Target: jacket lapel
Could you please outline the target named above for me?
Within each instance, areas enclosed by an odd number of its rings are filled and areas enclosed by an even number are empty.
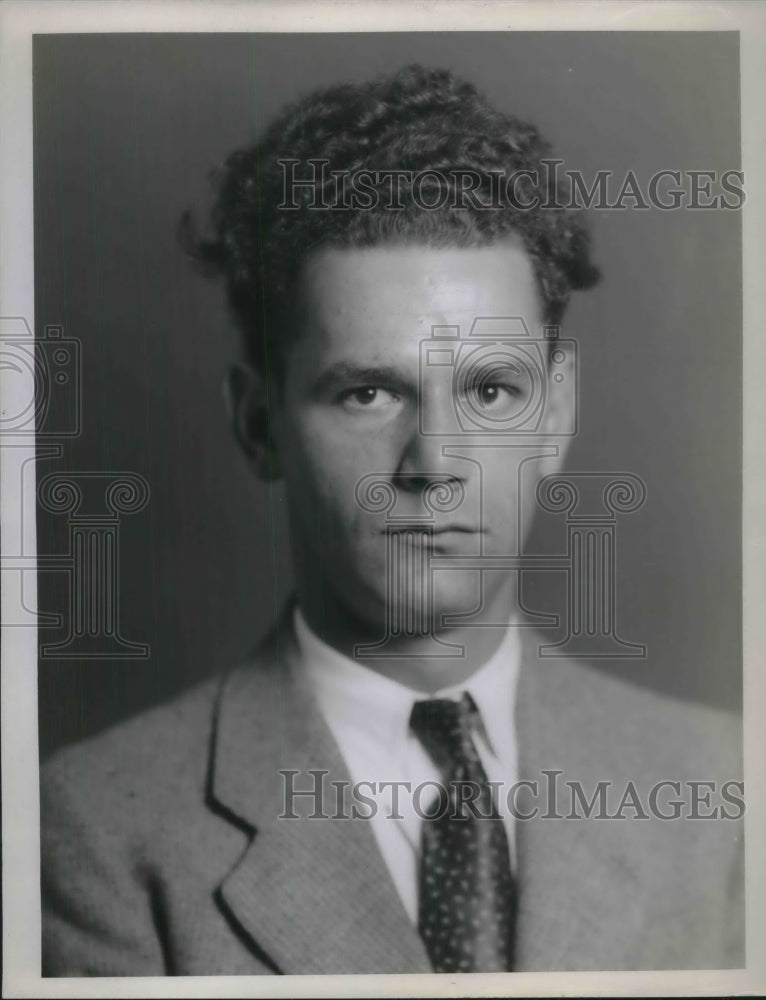
[[[336,790],[331,781],[350,781],[340,754],[314,700],[292,668],[296,650],[290,624],[284,619],[251,663],[232,673],[223,685],[218,711],[211,776],[211,797],[225,812],[254,831],[251,843],[220,884],[221,897],[258,948],[281,973],[396,972],[431,971],[425,950],[402,905],[367,820],[309,818],[315,811],[332,817],[336,809]],[[324,797],[293,795],[291,811],[286,809],[286,789],[303,790],[317,788]],[[300,818],[279,818],[289,811]]]

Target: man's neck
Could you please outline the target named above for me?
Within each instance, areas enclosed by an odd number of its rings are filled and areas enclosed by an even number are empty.
[[[379,647],[383,624],[376,629],[338,603],[328,601],[326,594],[320,605],[299,589],[298,598],[304,618],[311,629],[321,640],[343,655],[366,667],[420,692],[431,694],[442,689],[465,683],[494,655],[504,638],[513,606],[511,589],[499,591],[482,609],[483,626],[474,616],[470,625],[443,627],[431,634],[410,636],[405,635],[389,636],[384,648]],[[361,647],[369,647],[377,645],[376,655],[365,655]]]

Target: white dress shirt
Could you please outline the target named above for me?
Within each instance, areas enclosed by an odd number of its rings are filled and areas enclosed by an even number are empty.
[[[480,713],[482,724],[474,735],[474,743],[490,782],[498,782],[497,805],[506,827],[512,860],[514,857],[514,820],[507,807],[508,791],[516,780],[518,770],[514,712],[520,652],[518,629],[509,626],[497,651],[466,683],[429,694],[419,693],[337,652],[314,634],[297,607],[293,620],[299,649],[299,667],[305,674],[344,759],[352,782],[361,784],[362,795],[375,801],[375,811],[360,804],[360,813],[374,812],[369,820],[380,850],[411,921],[417,924],[418,902],[418,863],[422,814],[436,795],[434,784],[426,784],[418,799],[414,791],[419,785],[443,781],[440,771],[408,724],[414,702],[432,698],[459,699],[465,691],[471,695]],[[409,782],[412,794],[405,787],[380,789],[381,783]]]

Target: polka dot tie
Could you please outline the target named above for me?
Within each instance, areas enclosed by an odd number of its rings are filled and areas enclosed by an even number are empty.
[[[443,699],[415,702],[409,723],[442,772],[444,785],[422,822],[419,909],[419,930],[436,973],[509,971],[512,966],[514,891],[505,826],[495,809],[490,786],[470,733],[479,713],[468,693],[459,702]]]

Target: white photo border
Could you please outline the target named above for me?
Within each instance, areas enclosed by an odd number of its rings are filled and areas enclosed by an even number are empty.
[[[39,33],[412,31],[417,30],[737,31],[741,34],[742,160],[747,198],[743,211],[744,293],[744,494],[743,524],[745,781],[747,792],[746,839],[748,968],[741,970],[614,973],[523,973],[464,976],[333,976],[46,979],[40,977],[39,796],[37,724],[37,632],[31,627],[2,630],[3,995],[8,997],[441,996],[671,996],[756,994],[766,991],[766,748],[762,722],[766,714],[766,678],[760,622],[766,602],[766,398],[761,381],[766,371],[766,343],[762,331],[766,303],[766,187],[758,180],[766,175],[766,5],[762,3],[699,3],[473,2],[469,0],[363,0],[331,3],[326,0],[290,0],[286,2],[187,0],[147,2],[69,2],[65,0],[8,0],[0,6],[0,297],[2,316],[24,316],[34,330],[32,131],[32,36]],[[35,513],[23,519],[3,451],[0,502],[3,534],[24,531],[25,551],[35,551]],[[3,590],[3,619],[12,614],[14,595]],[[19,387],[0,372],[4,393]],[[36,607],[35,590],[24,595]]]

